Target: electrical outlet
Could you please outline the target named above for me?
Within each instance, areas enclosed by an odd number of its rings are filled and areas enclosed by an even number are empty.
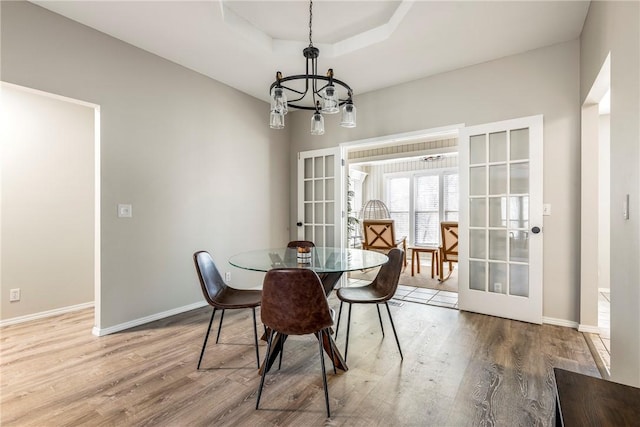
[[[225,275],[225,281],[228,285],[231,281],[231,272],[226,272]]]
[[[9,301],[12,302],[20,301],[20,295],[21,291],[20,288],[16,288],[14,289],[10,289],[10,292]]]

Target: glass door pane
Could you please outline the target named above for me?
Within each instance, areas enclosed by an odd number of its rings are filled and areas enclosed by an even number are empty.
[[[339,158],[334,149],[300,153],[299,170],[298,174],[299,180],[299,214],[298,239],[312,241],[318,246],[340,246],[339,234],[340,226],[338,211],[340,207],[339,192],[340,177],[335,174],[340,171],[339,164]]]
[[[528,246],[528,195],[529,189],[528,128],[469,136],[469,199],[467,200],[469,216],[469,285],[470,289],[499,294],[529,297],[528,268],[529,259]]]

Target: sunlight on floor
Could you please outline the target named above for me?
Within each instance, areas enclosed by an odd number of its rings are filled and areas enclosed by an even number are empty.
[[[411,286],[399,285],[393,299],[397,301],[404,301],[444,307],[449,308],[458,309],[458,293],[441,290],[422,288]],[[363,286],[369,284],[370,281],[358,279],[348,279],[348,286]]]

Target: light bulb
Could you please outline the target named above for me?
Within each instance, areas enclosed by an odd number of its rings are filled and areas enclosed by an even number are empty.
[[[324,119],[322,115],[317,111],[313,114],[313,115],[311,119],[311,134],[314,135],[323,135],[324,133]]]

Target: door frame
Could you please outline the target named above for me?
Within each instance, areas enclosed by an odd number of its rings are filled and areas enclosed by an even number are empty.
[[[581,240],[580,287],[580,314],[578,331],[600,334],[598,311],[598,298],[601,276],[605,274],[611,288],[613,284],[610,280],[610,267],[601,272],[599,267],[602,245],[598,231],[602,215],[606,215],[608,229],[610,229],[610,199],[606,200],[603,206],[599,183],[602,172],[599,162],[601,145],[600,136],[600,121],[599,104],[611,86],[611,58],[610,52],[605,59],[601,68],[581,108],[581,225],[580,236]],[[609,176],[603,177],[609,181],[608,185],[610,189],[610,170],[605,170]],[[610,247],[604,245],[609,252],[606,256],[610,259]],[[610,152],[610,142],[607,148]],[[603,211],[608,208],[608,212]]]
[[[64,96],[40,90],[7,82],[0,81],[0,91],[4,87],[31,94],[89,108],[94,110],[94,138],[92,142],[94,146],[94,154],[93,158],[94,168],[94,188],[93,207],[94,211],[93,226],[93,232],[94,246],[93,250],[94,270],[93,278],[94,300],[88,303],[71,306],[57,308],[0,321],[0,326],[15,324],[56,315],[81,309],[92,307],[94,311],[94,323],[92,329],[92,335],[100,336],[101,326],[101,138],[100,105],[90,102]]]
[[[391,146],[422,141],[427,138],[441,137],[445,137],[449,135],[458,135],[461,129],[465,127],[464,122],[450,125],[407,132],[387,135],[344,142],[339,144],[342,159],[345,159],[345,171],[342,186],[344,189],[348,188],[348,166],[349,168],[348,151],[356,149],[365,149],[368,147]],[[347,236],[347,221],[346,214],[343,210],[343,220],[341,221],[343,230],[343,235]],[[345,190],[344,199],[344,206],[346,206],[346,190]]]

